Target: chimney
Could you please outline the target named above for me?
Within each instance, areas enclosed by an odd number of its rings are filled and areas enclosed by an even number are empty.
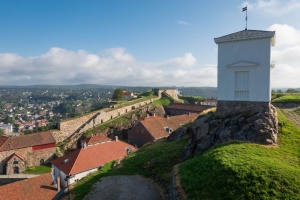
[[[191,116],[191,112],[189,112],[188,115]]]
[[[115,136],[115,141],[118,142],[118,136]]]
[[[82,148],[85,149],[87,148],[87,143],[86,142],[82,142]]]
[[[196,101],[195,104],[196,105],[199,103]]]
[[[146,118],[149,118],[149,114],[148,115],[147,113]]]
[[[153,117],[157,116],[155,115],[157,114],[153,113]]]
[[[60,176],[58,176],[57,179],[57,190],[59,193],[60,189]]]
[[[166,118],[169,119],[169,115],[167,115]]]

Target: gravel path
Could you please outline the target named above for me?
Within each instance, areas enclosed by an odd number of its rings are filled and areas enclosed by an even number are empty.
[[[95,184],[93,191],[84,199],[87,200],[144,200],[156,200],[162,199],[159,191],[157,187],[152,183],[143,177],[139,175],[135,175],[129,176],[121,175],[123,176],[115,176],[105,177]]]

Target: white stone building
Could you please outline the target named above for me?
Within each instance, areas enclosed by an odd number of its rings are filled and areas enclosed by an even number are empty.
[[[218,44],[218,105],[217,110],[219,114],[224,115],[239,111],[256,110],[262,110],[267,109],[271,99],[270,72],[274,65],[271,65],[271,46],[275,45],[275,31],[244,30],[220,37],[214,39],[215,43]]]

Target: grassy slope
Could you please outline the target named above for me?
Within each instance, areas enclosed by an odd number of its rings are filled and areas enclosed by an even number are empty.
[[[21,173],[28,174],[41,174],[50,173],[51,169],[51,165],[50,163],[48,164],[37,166],[32,167],[28,168],[23,172]]]
[[[92,188],[93,184],[100,180],[101,177],[115,175],[130,175],[139,174],[152,179],[159,183],[159,185],[165,188],[169,187],[171,177],[172,173],[172,169],[174,165],[180,162],[181,153],[184,147],[187,143],[187,137],[181,140],[176,142],[167,142],[163,140],[152,144],[147,145],[143,147],[136,152],[131,154],[125,158],[120,168],[114,168],[113,163],[109,163],[100,170],[88,176],[81,180],[77,183],[72,191],[72,195],[79,200],[83,198]]]
[[[279,147],[272,148],[250,143],[235,143],[227,144],[214,148],[187,161],[180,165],[179,171],[183,187],[190,199],[300,199],[300,130],[298,129],[284,117],[279,110],[279,121],[284,121],[289,122],[283,128],[283,133],[279,133]]]
[[[277,98],[271,101],[274,102],[300,102],[300,94],[298,93],[294,93],[296,94],[287,94],[278,98]]]
[[[153,103],[153,105],[160,106],[167,106],[171,104],[172,102],[169,98],[165,97],[161,97],[161,99],[157,100],[156,99]]]

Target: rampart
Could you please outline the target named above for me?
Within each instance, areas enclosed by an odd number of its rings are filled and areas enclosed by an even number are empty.
[[[72,140],[78,135],[83,132],[105,122],[125,114],[135,109],[149,104],[153,102],[153,101],[161,98],[160,94],[157,98],[152,98],[152,99],[141,102],[135,103],[131,105],[122,107],[107,111],[102,111],[100,110],[81,117],[76,118],[65,121],[59,123],[58,131],[53,131],[52,133],[57,142],[60,142],[68,138]]]

